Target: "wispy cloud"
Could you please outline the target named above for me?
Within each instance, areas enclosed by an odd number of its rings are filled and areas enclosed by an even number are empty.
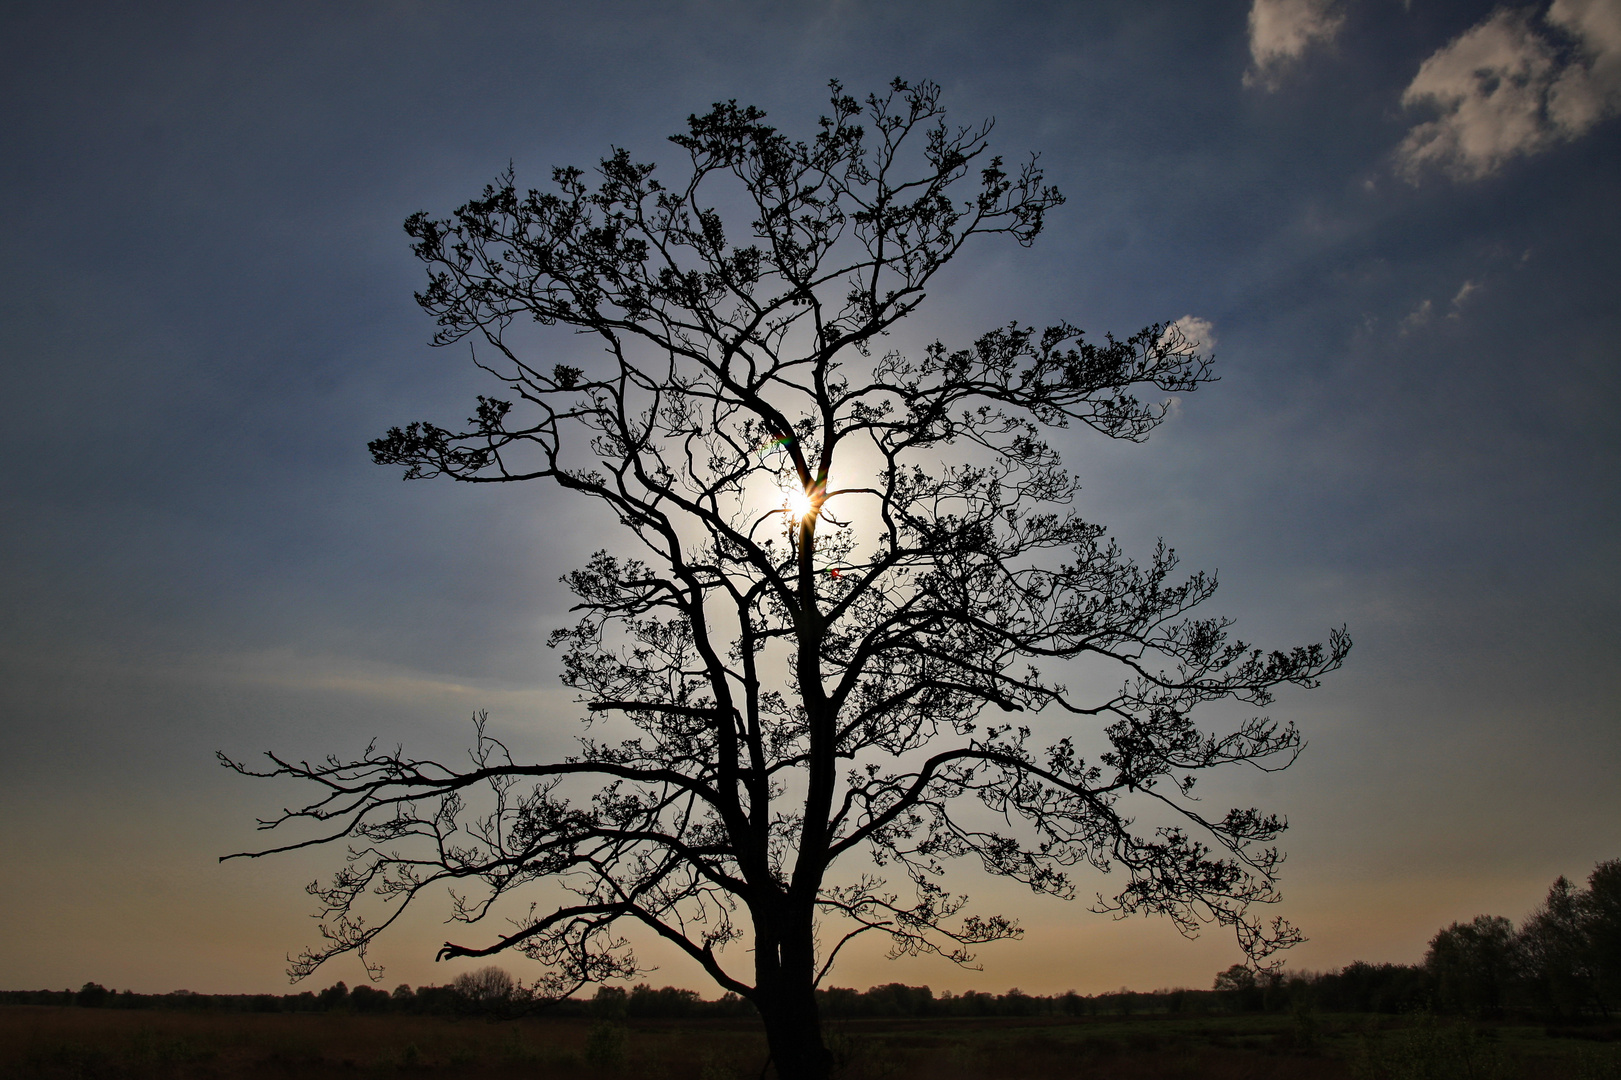
[[[1245,86],[1259,85],[1273,92],[1280,86],[1282,73],[1299,60],[1314,43],[1327,43],[1336,36],[1344,20],[1335,0],[1253,0],[1248,21],[1252,64],[1243,77]]]
[[[1425,299],[1399,322],[1399,336],[1405,336],[1413,330],[1421,327],[1430,322],[1433,316],[1433,305],[1431,300]]]
[[[1480,289],[1480,285],[1472,280],[1465,280],[1451,301],[1451,309],[1447,318],[1456,319],[1461,318],[1461,310],[1464,303],[1469,297]]]
[[[1427,58],[1401,98],[1406,107],[1428,106],[1439,110],[1438,118],[1413,126],[1396,153],[1401,171],[1415,183],[1428,169],[1436,168],[1460,180],[1478,179],[1494,171],[1515,156],[1535,154],[1560,141],[1577,137],[1621,107],[1621,0],[1554,0],[1540,26],[1528,10],[1498,10]]]

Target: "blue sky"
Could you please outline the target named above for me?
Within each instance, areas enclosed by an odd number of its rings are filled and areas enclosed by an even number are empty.
[[[1213,343],[1221,381],[1181,400],[1174,420],[1141,447],[1073,438],[1063,450],[1085,485],[1081,509],[1138,550],[1161,536],[1224,581],[1216,606],[1264,645],[1318,639],[1343,621],[1358,642],[1348,667],[1315,692],[1279,699],[1311,745],[1288,774],[1226,777],[1212,789],[1289,814],[1284,912],[1309,935],[1292,966],[1416,960],[1437,927],[1484,912],[1523,918],[1554,878],[1621,855],[1621,594],[1616,543],[1621,373],[1621,2],[1517,4],[1294,0],[1212,3],[716,3],[7,4],[0,257],[0,454],[0,810],[11,824],[0,871],[14,885],[0,901],[11,985],[270,990],[312,929],[303,884],[334,863],[331,855],[217,866],[287,794],[223,774],[212,753],[354,751],[371,738],[454,754],[476,709],[537,754],[567,745],[576,715],[543,640],[567,604],[556,578],[611,536],[549,491],[409,483],[370,464],[364,444],[395,422],[460,416],[483,385],[462,352],[428,348],[431,325],[410,298],[421,277],[399,224],[413,210],[450,211],[512,161],[523,182],[626,146],[639,160],[674,160],[662,138],[721,98],[757,103],[791,135],[811,129],[833,77],[862,94],[898,76],[937,80],[954,118],[997,117],[994,147],[1014,158],[1033,149],[1068,200],[1031,251],[990,245],[965,257],[911,322],[916,340],[964,340],[1000,323],[1071,321],[1098,333],[1190,317]],[[1023,917],[1030,936],[985,951],[983,973],[855,955],[833,977],[841,985],[890,981],[1037,992],[1203,984],[1238,957],[1220,933],[1186,943],[1165,925],[1104,919],[965,876],[962,885]],[[379,952],[392,981],[448,981],[456,970],[430,962],[444,912],[426,912]],[[704,983],[672,960],[652,981]]]

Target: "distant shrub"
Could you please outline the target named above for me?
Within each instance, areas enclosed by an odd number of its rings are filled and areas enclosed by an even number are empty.
[[[624,1066],[626,1058],[626,1029],[622,1023],[602,1020],[593,1026],[587,1038],[584,1051],[584,1059],[589,1066],[600,1071],[617,1071]]]
[[[1379,1040],[1365,1039],[1360,1057],[1354,1062],[1353,1073],[1360,1080],[1507,1080],[1515,1074],[1494,1041],[1483,1037],[1471,1023],[1442,1023],[1432,1014],[1419,1014],[1411,1026],[1390,1033]]]

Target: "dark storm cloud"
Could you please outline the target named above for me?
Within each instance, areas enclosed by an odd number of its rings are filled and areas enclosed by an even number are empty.
[[[810,129],[832,76],[861,94],[896,76],[937,78],[954,117],[997,116],[996,146],[1013,158],[1032,148],[1070,200],[1032,252],[990,247],[970,255],[897,341],[962,340],[1007,320],[1074,321],[1100,332],[1193,315],[1213,324],[1223,381],[1181,401],[1177,419],[1144,448],[1067,440],[1090,513],[1139,547],[1161,535],[1225,580],[1219,605],[1266,645],[1319,636],[1343,619],[1359,640],[1350,668],[1322,690],[1278,706],[1307,720],[1308,757],[1254,797],[1292,813],[1291,917],[1334,928],[1376,896],[1395,931],[1314,932],[1307,964],[1406,959],[1440,923],[1491,909],[1519,917],[1550,879],[1618,854],[1617,522],[1621,137],[1612,118],[1479,169],[1410,169],[1410,132],[1448,116],[1439,100],[1408,93],[1425,64],[1493,16],[1492,4],[1366,3],[1323,8],[1297,51],[1256,51],[1244,9],[1205,4],[687,4],[11,5],[6,9],[0,263],[3,627],[5,812],[35,830],[6,872],[73,901],[6,911],[31,948],[14,969],[21,984],[180,979],[197,989],[270,988],[290,939],[232,952],[224,929],[187,976],[152,959],[184,936],[175,906],[196,902],[198,866],[243,844],[252,815],[275,799],[212,774],[211,749],[346,750],[377,734],[455,747],[463,718],[481,705],[532,739],[558,741],[572,730],[543,634],[564,617],[556,577],[612,534],[548,492],[403,483],[367,461],[365,441],[409,418],[459,419],[485,385],[458,350],[431,351],[400,221],[417,208],[446,213],[508,164],[537,186],[553,164],[589,164],[615,144],[674,166],[665,135],[716,98],[759,102],[792,134]],[[109,857],[97,820],[132,822],[117,857],[158,875],[129,918],[165,929],[67,948],[117,895],[84,886],[86,860]],[[295,928],[304,868],[291,866],[237,905]],[[1136,981],[1128,968],[1088,971],[1083,954],[1052,988]],[[1009,945],[984,984],[1014,983],[1031,959]],[[1192,970],[1161,981],[1205,982],[1202,952]]]

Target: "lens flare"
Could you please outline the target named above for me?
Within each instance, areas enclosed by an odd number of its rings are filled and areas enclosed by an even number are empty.
[[[815,502],[809,493],[797,485],[792,485],[784,488],[784,506],[788,513],[794,520],[799,521],[816,513],[817,509]]]

